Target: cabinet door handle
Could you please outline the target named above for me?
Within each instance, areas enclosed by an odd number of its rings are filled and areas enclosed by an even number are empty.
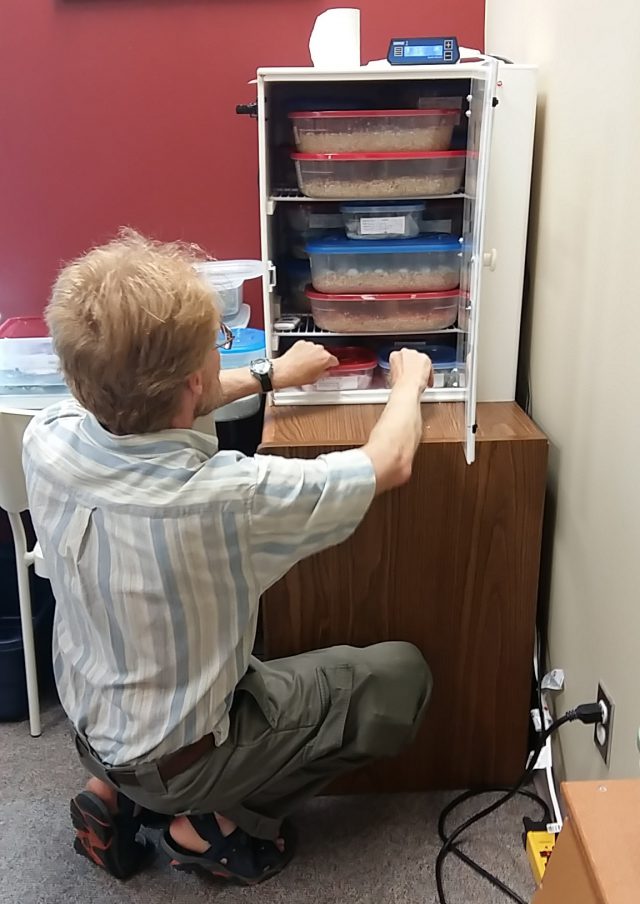
[[[489,249],[491,250],[483,252],[483,265],[488,268],[492,271],[494,271],[496,267],[497,257],[497,252],[495,248]]]

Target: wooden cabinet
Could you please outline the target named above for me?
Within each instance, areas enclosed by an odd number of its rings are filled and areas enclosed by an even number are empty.
[[[377,499],[351,540],[300,563],[266,594],[262,606],[266,656],[273,658],[340,643],[363,645],[387,639],[411,640],[423,651],[435,676],[431,706],[417,741],[403,755],[353,774],[341,786],[349,790],[402,790],[461,787],[513,782],[522,770],[526,754],[531,670],[548,444],[544,436],[514,403],[485,403],[478,406],[477,461],[467,466],[460,441],[461,404],[423,405],[423,434],[410,484]],[[382,409],[371,405],[298,408],[267,407],[261,452],[304,458],[363,444]]]
[[[562,790],[567,810],[567,818],[547,866],[541,887],[535,897],[533,904],[636,904],[640,897],[640,780],[576,782],[564,784]]]

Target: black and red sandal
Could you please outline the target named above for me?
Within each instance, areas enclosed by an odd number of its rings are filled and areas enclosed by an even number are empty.
[[[152,842],[137,836],[141,823],[140,817],[134,815],[134,804],[122,795],[118,795],[118,813],[113,815],[99,796],[89,791],[83,791],[70,801],[70,814],[76,834],[73,849],[118,879],[125,880],[137,873],[149,863],[155,854],[155,847]]]
[[[198,834],[210,844],[210,848],[202,854],[187,850],[178,845],[167,830],[162,836],[160,845],[170,858],[170,865],[179,871],[198,873],[246,886],[255,885],[270,878],[283,870],[293,858],[295,851],[295,834],[291,825],[284,821],[281,834],[286,847],[282,853],[274,842],[252,837],[239,828],[227,836],[223,835],[214,816],[191,816],[187,817]]]

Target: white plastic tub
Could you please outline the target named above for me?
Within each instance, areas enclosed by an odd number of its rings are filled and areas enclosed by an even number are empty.
[[[51,337],[44,338],[0,338],[0,394],[17,394],[46,393],[61,394],[67,391],[60,371],[59,360],[53,349]]]
[[[327,348],[339,361],[338,366],[332,369],[313,384],[303,385],[303,390],[333,391],[360,390],[369,388],[372,382],[377,363],[376,355],[368,349],[357,347],[344,347],[334,348]]]
[[[254,260],[216,260],[197,262],[194,266],[196,270],[210,287],[216,292],[220,301],[221,313],[223,317],[232,317],[237,314],[242,303],[242,286],[245,281],[260,277],[262,273],[262,265],[260,261]]]
[[[434,235],[408,239],[382,240],[376,243],[345,238],[314,241],[307,246],[311,264],[311,281],[315,290],[324,294],[398,293],[446,292],[458,287],[460,278],[461,245],[455,237],[448,235]]]
[[[329,295],[306,289],[316,326],[330,332],[356,334],[420,333],[447,329],[455,323],[458,311],[459,294],[457,290],[441,293]]]
[[[293,112],[289,114],[293,126],[294,138],[298,150],[304,153],[345,153],[387,151],[431,151],[446,150],[450,147],[453,130],[459,119],[459,111],[448,109],[414,109],[410,110],[389,110]]]
[[[357,203],[342,205],[340,209],[343,217],[346,233],[349,238],[376,240],[382,238],[407,238],[419,236],[421,219],[426,206],[424,202],[416,201],[414,202],[397,202]]]
[[[418,198],[454,194],[460,190],[465,172],[466,151],[425,152],[413,151],[397,153],[325,154],[293,153],[300,191],[308,197],[334,199],[352,199]]]

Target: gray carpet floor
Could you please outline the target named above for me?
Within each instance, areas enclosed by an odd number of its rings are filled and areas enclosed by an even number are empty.
[[[317,798],[296,819],[300,840],[297,857],[282,875],[254,889],[231,888],[172,870],[161,853],[148,871],[121,885],[74,853],[67,804],[83,783],[83,773],[75,756],[60,708],[51,705],[44,713],[42,738],[31,739],[27,723],[0,726],[0,901],[4,904],[155,904],[198,904],[206,901],[221,904],[375,904],[435,904],[434,864],[438,848],[437,816],[450,795],[440,793]],[[520,838],[525,803],[516,801],[506,806],[469,837],[466,849],[528,900],[535,889]],[[508,899],[450,857],[445,871],[449,904],[497,904]]]

